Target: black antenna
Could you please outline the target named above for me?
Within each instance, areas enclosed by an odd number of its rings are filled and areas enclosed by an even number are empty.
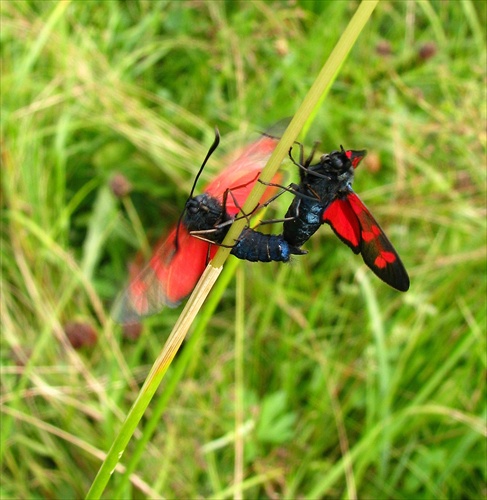
[[[215,138],[213,143],[209,149],[207,154],[195,178],[189,197],[187,201],[193,197],[194,191],[199,178],[207,162],[211,156],[212,154],[217,148],[220,142],[220,135],[219,131],[217,127],[215,127]]]
[[[215,139],[210,147],[206,156],[196,176],[189,196],[185,204],[185,206],[178,220],[176,231],[175,244],[175,250],[178,251],[179,243],[179,231],[183,216],[186,210],[187,205],[189,201],[193,197],[196,185],[203,170],[207,162],[213,153],[217,148],[220,142],[220,135],[219,131],[217,127],[215,127]]]

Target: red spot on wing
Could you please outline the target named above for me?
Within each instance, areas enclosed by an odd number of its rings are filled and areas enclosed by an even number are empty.
[[[360,253],[360,246],[361,236],[359,223],[356,215],[346,197],[345,199],[338,199],[332,202],[323,214],[323,221],[330,225],[338,237],[352,249],[356,253]]]
[[[366,155],[368,151],[364,150],[348,150],[344,152],[348,159],[350,159],[353,167],[355,169]]]
[[[375,259],[374,264],[379,268],[384,268],[389,264],[391,264],[396,261],[396,256],[393,252],[382,251],[379,256]]]
[[[376,225],[371,225],[370,230],[362,230],[361,234],[364,241],[365,242],[370,242],[379,237],[381,233],[381,232],[380,228]]]

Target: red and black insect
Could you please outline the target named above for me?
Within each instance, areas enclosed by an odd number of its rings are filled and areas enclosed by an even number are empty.
[[[284,224],[283,237],[291,245],[299,247],[307,241],[324,222],[328,223],[340,239],[351,248],[354,253],[361,254],[366,265],[383,281],[399,291],[408,291],[410,283],[408,275],[396,251],[373,216],[352,188],[355,169],[367,152],[341,149],[321,156],[317,164],[311,165],[315,150],[304,160],[301,146],[299,163],[292,160],[300,168],[300,184],[291,188],[296,196],[287,212]]]
[[[208,263],[213,257],[228,231],[230,226],[254,185],[262,169],[278,143],[278,138],[265,134],[257,141],[246,148],[243,153],[212,181],[206,187],[203,194],[193,197],[194,187],[207,161],[220,142],[218,131],[215,140],[208,153],[197,176],[191,193],[179,222],[166,238],[157,245],[149,262],[141,272],[132,271],[129,285],[116,302],[113,313],[114,318],[121,323],[129,323],[137,321],[142,317],[155,313],[165,305],[175,307],[192,291]],[[254,247],[256,238],[244,231],[231,252],[239,258],[250,260],[262,260],[266,253],[262,242],[256,254]],[[260,201],[263,203],[275,193],[277,187],[269,186]],[[272,181],[279,183],[280,178],[278,174]]]

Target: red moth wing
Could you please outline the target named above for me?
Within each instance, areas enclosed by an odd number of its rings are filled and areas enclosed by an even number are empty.
[[[165,241],[158,243],[148,264],[140,271],[141,266],[136,263],[131,266],[130,275],[130,284],[117,301],[112,314],[117,321],[124,324],[136,322],[142,317],[154,314],[164,305],[175,307],[191,292],[204,270],[208,262],[216,252],[219,247],[193,237],[181,225],[178,237],[178,251],[175,246],[176,228],[173,229]]]
[[[350,204],[347,197],[340,199],[335,199],[323,213],[323,221],[329,224],[332,228],[337,236],[357,254],[361,252],[360,244],[361,242],[360,225],[355,213]],[[351,162],[354,170],[366,155],[366,150],[348,150],[344,153]]]
[[[410,284],[409,277],[401,260],[398,254],[378,223],[357,195],[353,191],[348,195],[347,199],[353,211],[356,215],[361,229],[361,237],[360,250],[364,261],[380,279],[394,288],[400,291],[408,291]]]
[[[211,182],[206,187],[204,191],[221,201],[226,190],[230,190],[232,194],[227,197],[226,208],[227,212],[231,215],[237,214],[247,198],[263,168],[267,162],[280,139],[264,135],[259,140],[247,147],[239,157],[234,161]],[[263,202],[270,198],[278,189],[274,187],[268,187],[260,201]],[[279,184],[281,180],[281,174],[276,174],[271,182]]]
[[[393,246],[374,217],[356,194],[351,190],[346,198],[333,201],[323,215],[323,220],[330,225],[338,237],[352,249],[356,254],[361,253],[365,264],[383,281],[399,291],[408,291],[410,283],[409,278],[403,264]]]
[[[146,269],[149,268],[159,284],[159,289],[164,287],[164,300],[161,302],[175,308],[192,291],[208,263],[219,247],[191,236],[182,225],[178,235],[178,250],[176,251],[175,243],[176,229],[171,232],[166,242],[159,251],[155,252]],[[161,303],[156,301],[152,310],[153,313],[160,307]]]
[[[325,211],[323,215],[323,221],[329,224],[332,228],[337,236],[353,250],[357,255],[361,251],[360,247],[361,239],[359,222],[356,215],[347,199],[335,199]]]
[[[207,265],[218,249],[218,245],[213,245],[190,235],[182,223],[178,235],[178,243],[176,249],[176,228],[173,228],[168,237],[156,246],[149,262],[138,275],[134,269],[131,273],[131,279],[128,287],[116,302],[112,315],[119,323],[134,323],[141,317],[153,314],[164,306],[175,307],[192,291]],[[243,153],[206,186],[205,192],[222,201],[225,191],[230,190],[233,195],[228,195],[225,208],[230,215],[236,215],[253,187],[259,175],[278,143],[278,139],[263,135],[259,140],[244,149]],[[268,187],[260,201],[269,199],[278,188]],[[277,174],[272,181],[278,184],[281,176]]]

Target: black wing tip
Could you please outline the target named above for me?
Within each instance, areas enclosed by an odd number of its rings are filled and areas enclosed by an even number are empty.
[[[386,274],[380,273],[375,269],[369,266],[374,273],[379,278],[385,283],[394,289],[401,292],[405,292],[409,290],[410,286],[410,280],[408,274],[403,268],[400,273],[394,274]]]
[[[395,289],[401,292],[406,292],[409,290],[410,286],[410,281],[408,276],[406,275],[404,278],[392,285]]]

